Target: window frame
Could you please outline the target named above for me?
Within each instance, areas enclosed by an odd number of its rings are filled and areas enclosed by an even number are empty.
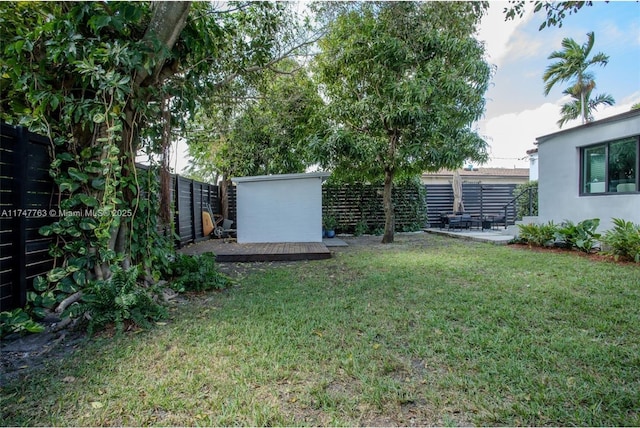
[[[640,193],[640,135],[633,135],[624,137],[579,147],[579,196],[592,196],[619,195],[621,194],[626,195]],[[635,182],[636,190],[629,192],[613,192],[609,191],[609,165],[610,145],[631,138],[635,139],[636,149],[635,176]],[[605,146],[605,163],[604,167],[605,181],[605,192],[590,193],[585,191],[585,152],[589,149],[595,148],[601,146]]]

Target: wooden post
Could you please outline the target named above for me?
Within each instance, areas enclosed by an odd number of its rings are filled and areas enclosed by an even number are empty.
[[[195,217],[196,213],[196,196],[195,191],[196,185],[194,180],[190,180],[191,204],[191,228],[192,242],[195,243],[197,238],[196,227],[196,221]]]
[[[174,177],[175,181],[174,191],[175,203],[175,233],[178,238],[176,247],[181,248],[180,224],[180,205],[179,201],[180,195],[180,187],[179,183],[180,181],[180,177],[177,173]]]
[[[26,220],[25,216],[18,213],[13,217],[13,252],[14,264],[12,283],[12,293],[13,303],[15,307],[24,307],[26,303],[27,282],[26,279]],[[26,206],[27,180],[28,174],[28,157],[29,135],[28,131],[22,127],[16,127],[16,145],[14,149],[14,188],[13,209],[18,210],[24,210]]]

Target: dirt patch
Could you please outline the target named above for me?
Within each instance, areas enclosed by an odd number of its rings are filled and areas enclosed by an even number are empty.
[[[5,337],[0,344],[0,386],[5,384],[21,376],[26,376],[34,371],[42,368],[48,362],[65,358],[74,352],[81,344],[86,336],[83,332],[75,330],[63,330],[56,332],[52,331],[50,324],[47,332],[23,336],[17,335]]]

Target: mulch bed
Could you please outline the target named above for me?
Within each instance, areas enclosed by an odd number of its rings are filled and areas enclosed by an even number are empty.
[[[640,268],[640,264],[632,261],[626,260],[620,258],[617,260],[612,256],[611,256],[596,252],[586,253],[580,251],[556,247],[548,247],[530,246],[526,244],[510,244],[509,247],[518,250],[524,250],[536,252],[540,252],[564,254],[570,254],[597,262],[607,262],[619,265],[635,266]]]

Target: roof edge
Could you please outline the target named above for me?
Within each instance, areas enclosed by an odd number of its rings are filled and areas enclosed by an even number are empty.
[[[286,174],[264,175],[256,176],[236,177],[232,177],[230,181],[237,183],[249,182],[270,181],[283,180],[302,179],[319,178],[324,179],[330,176],[332,173],[319,171],[320,172],[302,173]]]
[[[635,109],[615,115],[595,121],[580,125],[575,127],[562,130],[549,134],[544,135],[536,138],[536,145],[537,145],[551,138],[561,134],[578,131],[578,130],[587,129],[590,127],[597,126],[604,123],[620,121],[631,117],[638,116],[640,117],[640,109]]]

